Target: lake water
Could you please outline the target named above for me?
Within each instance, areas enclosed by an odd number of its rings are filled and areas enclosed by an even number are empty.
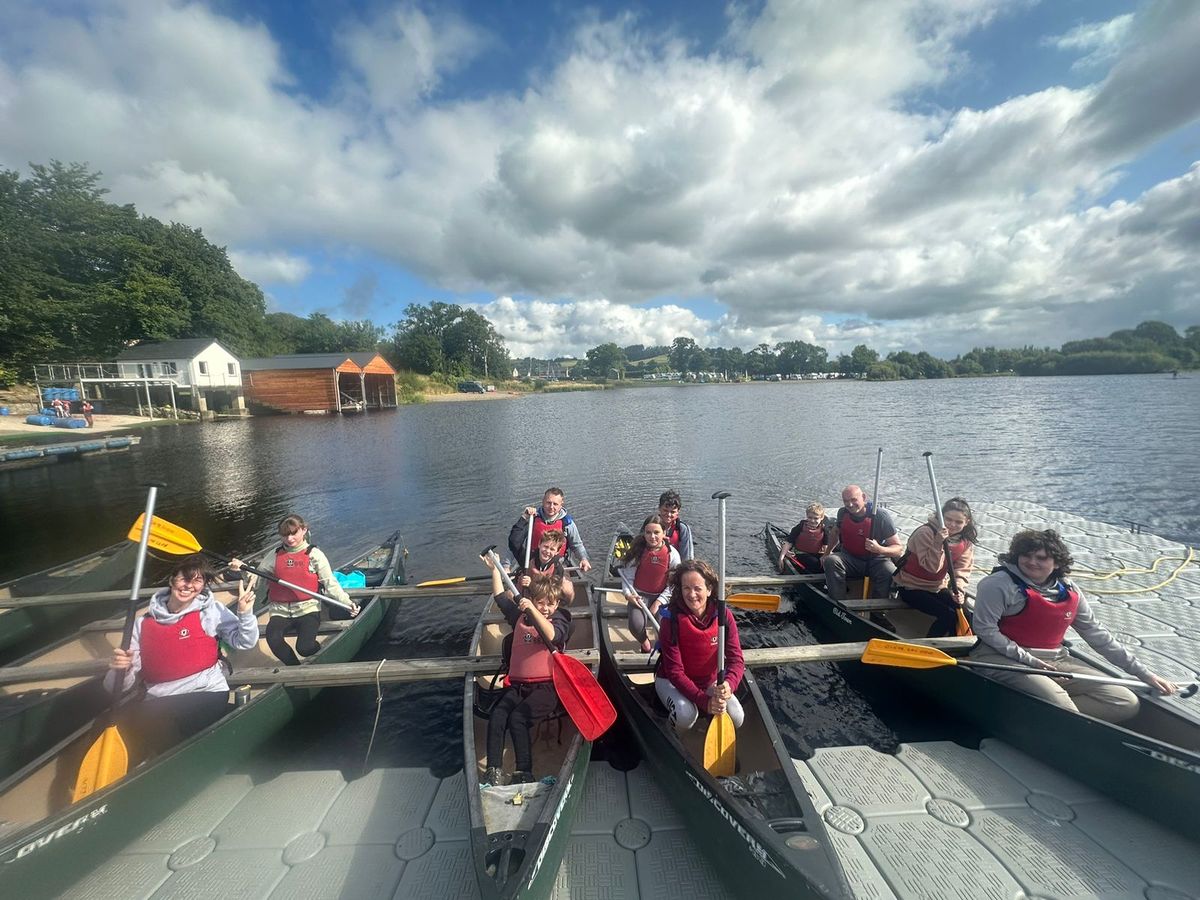
[[[1019,498],[1107,522],[1137,521],[1163,536],[1200,544],[1200,414],[1200,377],[1004,378],[876,384],[853,382],[789,382],[537,395],[507,400],[419,405],[365,416],[267,418],[145,430],[140,448],[79,463],[0,473],[0,580],[35,570],[120,540],[144,506],[144,481],[164,481],[157,513],[193,532],[206,548],[234,554],[269,544],[277,520],[293,509],[310,521],[314,540],[335,562],[398,527],[406,537],[413,580],[483,572],[475,554],[487,544],[503,544],[522,506],[536,503],[547,485],[560,485],[592,556],[603,557],[616,523],[640,524],[667,486],[681,492],[700,556],[716,561],[716,489],[729,490],[727,569],[730,574],[764,573],[770,568],[759,533],[767,519],[791,527],[812,498],[836,507],[841,486],[855,481],[870,489],[878,446],[884,448],[882,502],[929,502],[923,451],[933,450],[942,495],[982,499]],[[789,744],[887,743],[920,727],[910,715],[872,706],[831,666],[766,670],[761,677]],[[441,774],[461,764],[460,682],[387,688],[373,765],[428,765]],[[311,764],[352,768],[366,749],[375,710],[374,690],[328,691],[277,743]],[[404,602],[393,625],[368,647],[370,658],[464,653],[482,598]],[[812,638],[797,615],[746,618],[746,644],[811,642]]]

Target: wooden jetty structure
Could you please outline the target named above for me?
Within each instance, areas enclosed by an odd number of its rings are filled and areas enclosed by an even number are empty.
[[[18,447],[0,451],[0,471],[41,466],[73,461],[127,451],[131,447],[140,443],[142,437],[136,436],[113,435],[89,440],[69,441],[47,445]]]

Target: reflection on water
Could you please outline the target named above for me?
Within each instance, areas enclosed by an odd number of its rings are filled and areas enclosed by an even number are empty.
[[[680,491],[702,555],[715,557],[716,489],[729,489],[728,572],[763,572],[768,564],[758,534],[767,519],[791,526],[812,498],[835,506],[841,486],[853,481],[870,488],[877,446],[886,448],[880,496],[886,502],[929,502],[923,451],[935,451],[942,496],[1030,499],[1064,511],[1113,522],[1136,518],[1161,535],[1200,543],[1200,506],[1191,490],[1199,481],[1200,377],[1116,376],[1098,378],[982,379],[884,384],[804,382],[663,388],[533,396],[508,401],[432,404],[355,417],[283,417],[148,429],[134,451],[38,469],[0,473],[0,580],[43,567],[121,539],[144,504],[143,482],[163,481],[158,513],[193,532],[207,549],[245,553],[271,541],[277,520],[293,509],[312,522],[314,540],[336,561],[398,527],[404,531],[417,579],[482,572],[475,554],[487,544],[503,543],[517,514],[550,484],[561,485],[591,554],[602,557],[616,522],[635,522],[652,510],[666,486]],[[791,743],[888,742],[895,738],[833,667],[765,671],[763,676]],[[377,763],[457,759],[460,686],[450,683],[387,690],[383,731],[372,756]],[[374,656],[437,655],[464,651],[481,600],[405,601],[393,627],[370,646]],[[350,767],[366,748],[375,694],[366,689],[315,705],[305,739],[290,731],[287,746],[318,746]],[[802,622],[786,617],[752,622],[746,642],[793,643],[810,639]],[[326,743],[328,721],[337,721],[339,738],[332,749]]]

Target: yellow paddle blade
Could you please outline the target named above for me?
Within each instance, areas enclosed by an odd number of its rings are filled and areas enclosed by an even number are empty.
[[[957,659],[935,648],[875,638],[869,641],[861,659],[862,663],[920,669],[957,665]]]
[[[956,636],[971,636],[974,634],[969,624],[961,607],[956,610]]]
[[[419,588],[428,587],[450,585],[461,583],[467,581],[466,575],[438,580],[428,580],[419,583],[415,586]]]
[[[126,775],[128,768],[128,750],[115,725],[110,725],[92,745],[87,752],[82,762],[73,793],[72,802],[78,802]]]
[[[736,730],[728,712],[712,718],[705,738],[703,763],[706,770],[715,777],[725,777],[734,775],[736,766]]]
[[[149,547],[173,555],[184,555],[201,551],[202,547],[190,532],[157,516],[152,516],[149,540]],[[137,519],[127,535],[127,539],[135,542],[140,541],[144,518],[144,512]]]
[[[727,604],[745,609],[758,611],[775,612],[779,610],[781,599],[779,595],[771,594],[747,593],[736,593],[728,596],[726,600]]]

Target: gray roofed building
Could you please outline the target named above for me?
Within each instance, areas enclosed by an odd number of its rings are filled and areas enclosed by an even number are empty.
[[[243,371],[323,369],[333,369],[339,367],[348,360],[360,367],[373,358],[375,354],[318,353],[320,354],[297,354],[283,355],[267,358],[241,359],[241,367]],[[367,358],[359,363],[354,357],[363,355]]]

